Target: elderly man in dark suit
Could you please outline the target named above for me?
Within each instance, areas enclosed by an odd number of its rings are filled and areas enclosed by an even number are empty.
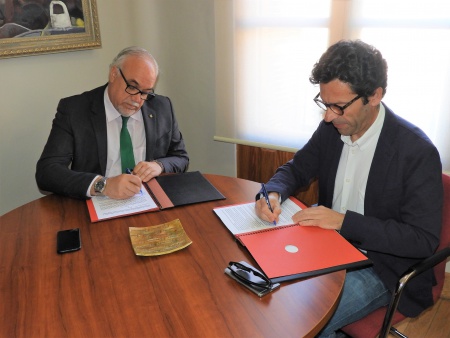
[[[137,47],[129,47],[121,51],[115,58],[110,66],[108,84],[78,95],[62,99],[59,103],[51,131],[47,143],[37,164],[36,177],[38,187],[42,190],[77,198],[88,198],[95,195],[104,195],[116,199],[128,198],[139,192],[142,182],[146,182],[162,173],[184,172],[188,167],[189,159],[182,136],[178,126],[170,99],[153,93],[158,74],[158,66],[156,60],[144,49]],[[126,136],[122,144],[122,134]]]
[[[439,243],[443,202],[442,170],[439,153],[427,136],[418,128],[396,115],[381,101],[386,91],[387,83],[387,64],[378,50],[360,41],[341,41],[327,49],[313,69],[310,81],[320,86],[320,93],[313,99],[324,112],[324,119],[305,146],[296,153],[293,159],[278,169],[266,186],[273,213],[269,209],[263,197],[256,202],[256,211],[261,218],[271,222],[277,220],[280,213],[280,203],[300,187],[307,186],[312,178],[318,177],[319,183],[319,206],[303,210],[294,215],[293,222],[303,226],[315,226],[336,230],[371,259],[374,266],[347,272],[342,296],[336,312],[321,333],[319,337],[334,337],[339,335],[340,328],[363,317],[377,308],[386,305],[399,277],[412,264],[434,253]],[[432,304],[433,271],[429,270],[416,278],[413,283],[408,284],[398,308],[405,316],[415,316]]]

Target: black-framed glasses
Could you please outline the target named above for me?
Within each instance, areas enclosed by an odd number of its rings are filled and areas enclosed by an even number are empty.
[[[120,68],[118,68],[119,71],[126,85],[125,92],[131,95],[135,95],[140,94],[141,99],[144,100],[149,100],[154,97],[155,97],[155,94],[153,89],[152,88],[150,92],[144,92],[140,90],[134,86],[129,84],[122,72]]]
[[[238,279],[245,283],[266,289],[271,289],[273,282],[263,274],[256,270],[250,267],[244,265],[238,262],[229,262],[229,268],[232,274]]]
[[[325,111],[329,108],[336,114],[338,115],[342,115],[344,114],[344,110],[357,100],[363,96],[359,95],[358,95],[353,99],[347,103],[343,106],[340,106],[336,104],[331,103],[331,104],[326,103],[319,99],[320,93],[320,91],[313,100],[321,109]]]

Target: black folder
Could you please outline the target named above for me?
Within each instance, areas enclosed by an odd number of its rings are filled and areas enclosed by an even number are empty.
[[[219,191],[198,171],[177,174],[170,174],[156,177],[148,183],[150,189],[159,204],[161,209],[203,202],[225,199],[225,196]]]

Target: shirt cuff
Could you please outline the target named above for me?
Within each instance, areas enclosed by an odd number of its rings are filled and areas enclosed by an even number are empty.
[[[93,197],[90,193],[92,186],[97,179],[97,178],[101,177],[101,175],[97,175],[92,181],[88,188],[87,193],[86,191],[86,196],[90,198]]]
[[[278,193],[279,197],[278,196],[278,201],[281,205],[281,195],[282,194]],[[259,196],[258,200],[259,199],[260,199],[264,198],[264,194],[262,193],[260,193]],[[270,192],[267,193],[270,194]]]

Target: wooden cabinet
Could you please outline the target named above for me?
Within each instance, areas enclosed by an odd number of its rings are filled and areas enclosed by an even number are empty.
[[[293,158],[294,154],[295,153],[283,151],[263,148],[238,144],[236,152],[237,156],[237,177],[263,183],[267,182],[273,175],[278,167]],[[318,181],[314,179],[309,186],[301,189],[297,192],[296,197],[308,206],[317,203],[318,199]]]

